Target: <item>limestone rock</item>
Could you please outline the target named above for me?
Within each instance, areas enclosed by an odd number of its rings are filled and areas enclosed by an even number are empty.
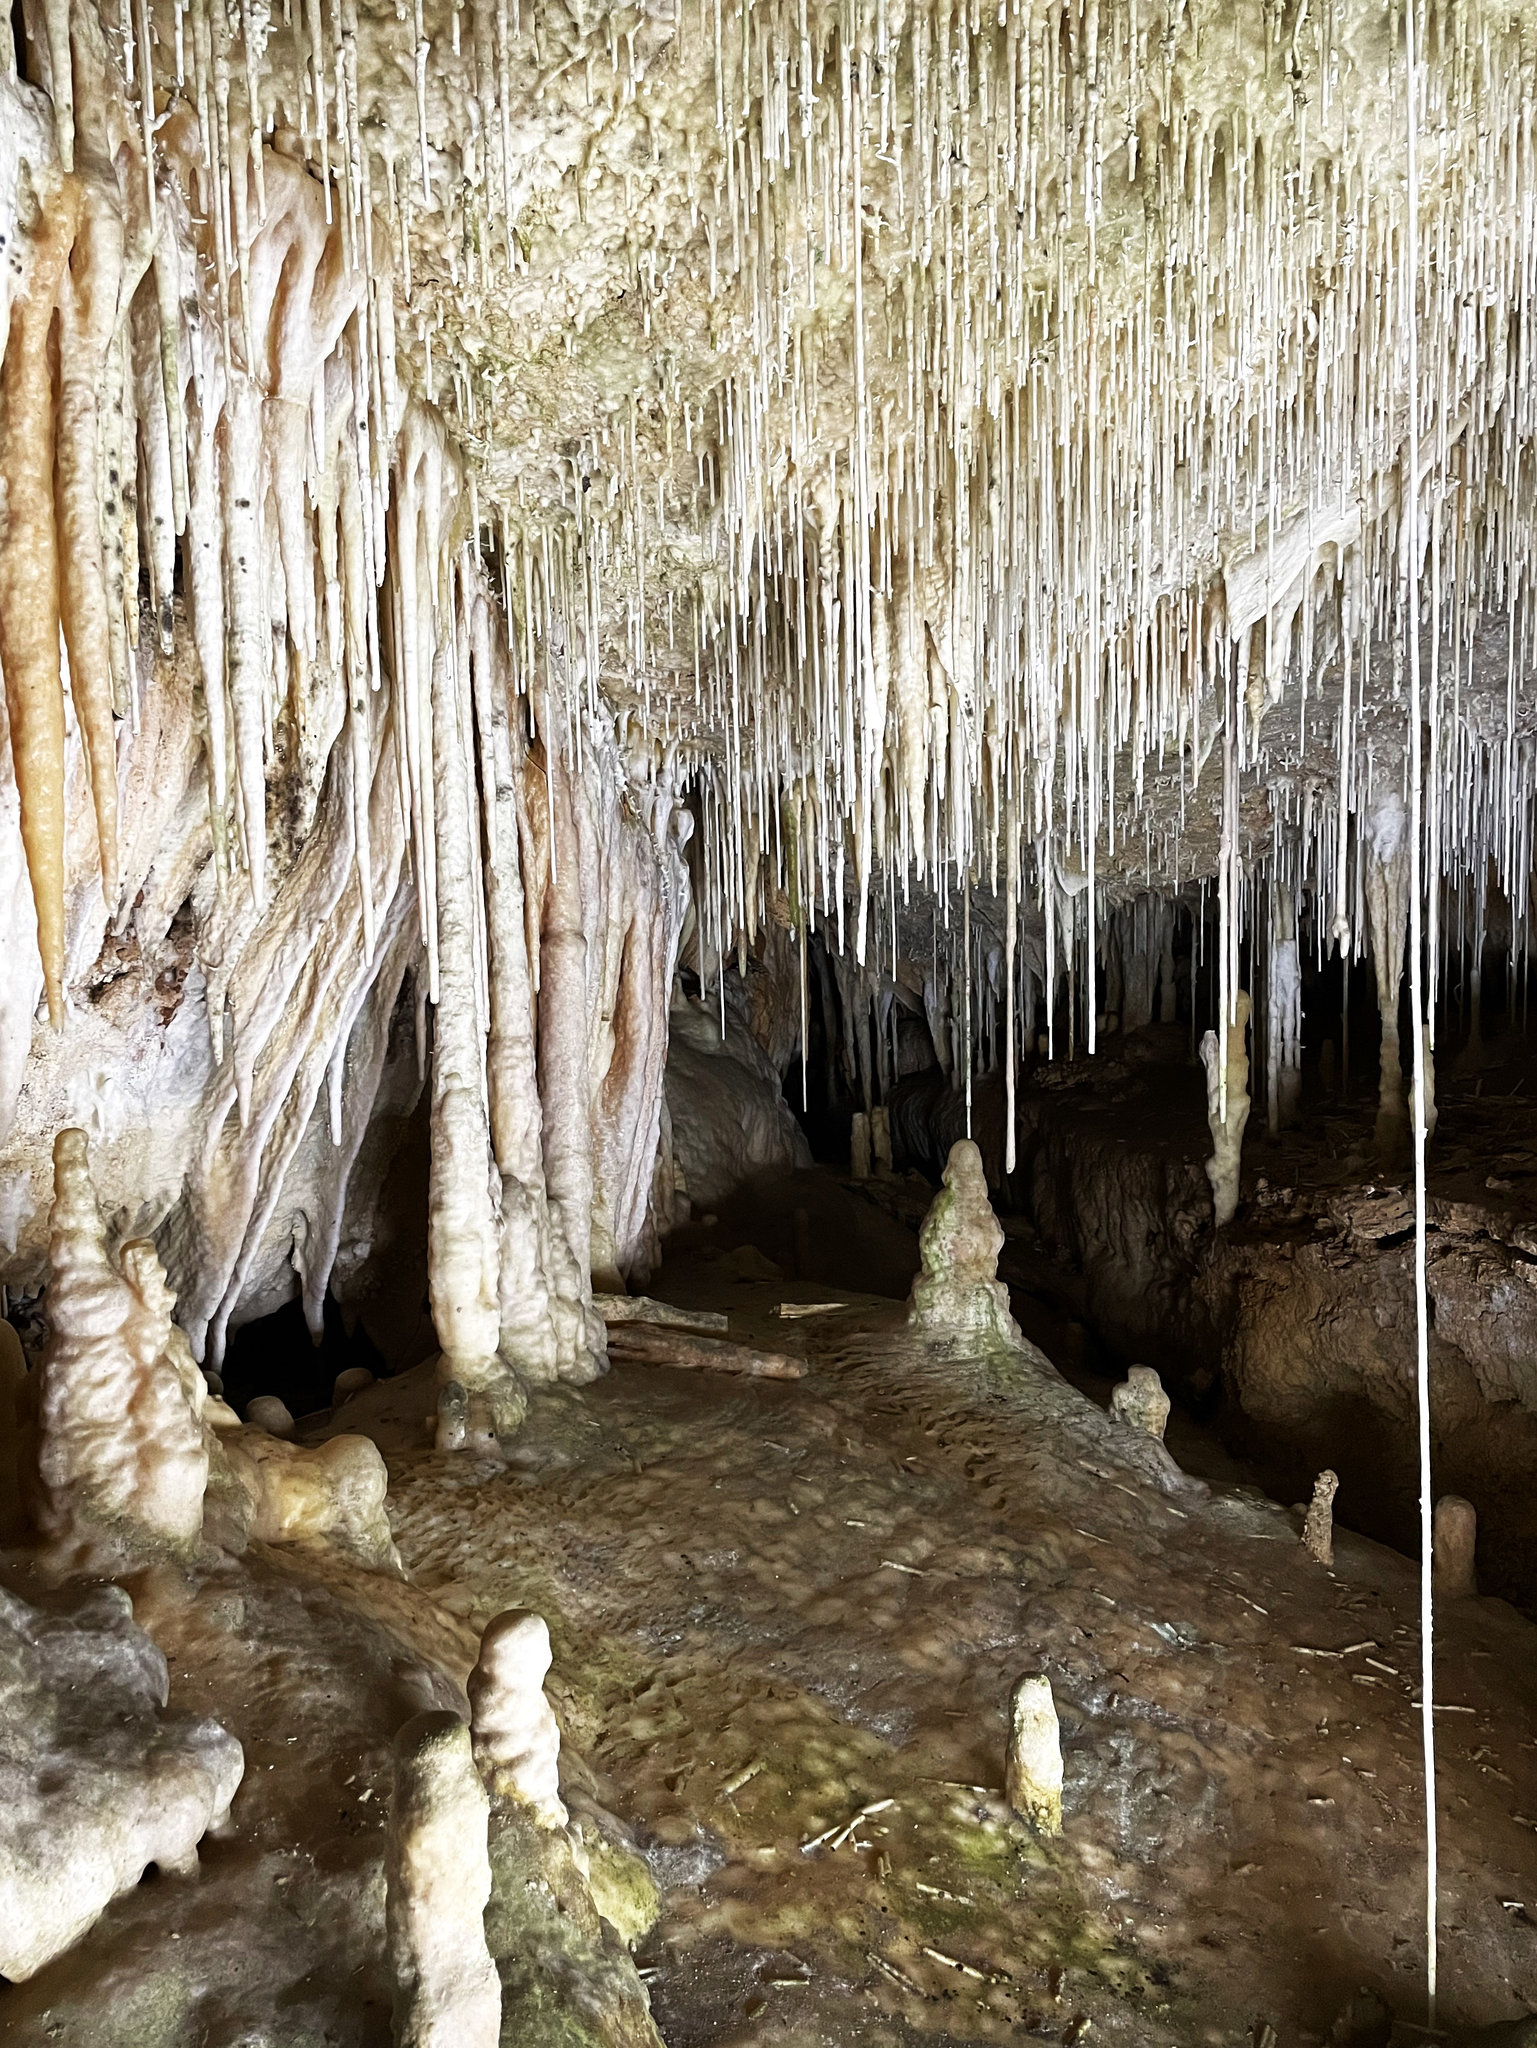
[[[79,1940],[115,1896],[137,1884],[148,1863],[171,1872],[195,1867],[197,1842],[226,1816],[243,1772],[242,1746],[215,1722],[164,1712],[168,1689],[166,1659],[134,1622],[128,1595],[111,1585],[96,1588],[70,1616],[45,1615],[0,1589],[0,1941],[0,1975],[19,1982]]]
[[[386,1847],[386,1937],[395,1986],[394,2040],[397,2048],[497,2048],[501,2023],[501,1986],[487,1944],[483,1917],[492,1889],[487,1843],[488,1800],[474,1765],[468,1726],[454,1714],[420,1714],[403,1726],[395,1742],[395,1773]]]
[[[1011,1807],[1043,1837],[1061,1833],[1063,1769],[1059,1722],[1049,1680],[1041,1674],[1021,1678],[1011,1697],[1004,1791]]]
[[[560,1730],[542,1688],[552,1660],[548,1626],[539,1614],[513,1609],[494,1617],[483,1633],[479,1658],[468,1682],[474,1751],[477,1764],[493,1796],[524,1806],[542,1826],[564,1827],[568,1813],[560,1798],[558,1779]]]
[[[1007,1288],[996,1279],[998,1257],[1005,1237],[990,1204],[981,1153],[973,1140],[961,1139],[952,1146],[943,1177],[944,1186],[930,1207],[919,1234],[921,1272],[911,1285],[907,1320],[916,1328],[972,1337],[988,1345],[1018,1344],[1022,1337],[1009,1309]]]
[[[1113,1388],[1109,1410],[1115,1419],[1162,1442],[1172,1405],[1155,1369],[1134,1364],[1129,1370],[1127,1379]]]
[[[752,1174],[772,1168],[797,1168],[811,1165],[810,1149],[785,1100],[777,1072],[733,1010],[726,1010],[724,1038],[719,1013],[711,1007],[679,1000],[671,1005],[666,1072],[666,1090],[673,1158],[681,1166],[695,1210],[715,1210]]]

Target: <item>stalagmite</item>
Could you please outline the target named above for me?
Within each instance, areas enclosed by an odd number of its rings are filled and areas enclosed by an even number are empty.
[[[0,477],[5,491],[0,516],[0,667],[4,674],[10,748],[51,1023],[58,1029],[64,1022],[65,917],[65,735],[60,673],[60,573],[55,498],[55,403],[48,345],[56,302],[76,230],[82,197],[79,181],[69,176],[41,196],[41,217],[25,259],[24,286],[13,301],[0,381]],[[62,42],[67,64],[67,27]]]
[[[1156,1370],[1135,1364],[1129,1370],[1127,1379],[1112,1390],[1109,1413],[1117,1420],[1162,1442],[1171,1409],[1171,1403]]]
[[[290,1440],[296,1435],[294,1418],[283,1401],[276,1396],[259,1396],[252,1399],[246,1406],[246,1420],[252,1427],[276,1438]]]
[[[483,1917],[492,1889],[487,1847],[488,1799],[476,1771],[469,1727],[454,1714],[435,1712],[418,1715],[403,1726],[394,1744],[394,1779],[385,1852],[387,1949],[395,1982],[394,2039],[397,2048],[496,2048],[502,2024],[499,1976],[487,1949]]]
[[[1206,1164],[1206,1172],[1213,1190],[1214,1220],[1219,1229],[1231,1222],[1237,1210],[1240,1190],[1242,1140],[1250,1109],[1247,1033],[1251,1005],[1247,991],[1237,990],[1233,1018],[1227,1034],[1227,1064],[1225,1076],[1221,1070],[1220,1040],[1217,1031],[1209,1030],[1201,1037],[1200,1054],[1206,1071],[1207,1119],[1214,1149]]]
[[[1339,1487],[1338,1476],[1331,1470],[1325,1470],[1316,1477],[1311,1501],[1306,1511],[1302,1540],[1303,1547],[1314,1560],[1325,1567],[1333,1564],[1333,1503]]]
[[[1022,1678],[1015,1687],[1010,1700],[1009,1727],[1005,1764],[1005,1794],[1012,1809],[1028,1822],[1038,1835],[1049,1838],[1061,1834],[1063,1769],[1059,1721],[1049,1679],[1039,1674]]]
[[[1478,1517],[1472,1503],[1459,1496],[1447,1494],[1437,1500],[1434,1509],[1433,1560],[1435,1597],[1439,1599],[1463,1599],[1476,1597],[1478,1590],[1475,1556]]]
[[[981,1155],[974,1141],[961,1139],[952,1146],[943,1177],[943,1187],[929,1209],[919,1234],[921,1270],[911,1286],[907,1321],[916,1329],[974,1339],[985,1346],[1016,1345],[1021,1336],[1009,1310],[1008,1289],[996,1279],[998,1257],[1005,1236],[991,1207]]]
[[[57,1559],[90,1566],[138,1555],[191,1554],[201,1534],[209,1452],[202,1416],[204,1383],[170,1317],[172,1300],[153,1246],[141,1241],[124,1247],[121,1274],[109,1256],[82,1131],[65,1129],[54,1143],[55,1188],[49,1251],[49,1341],[30,1394],[32,1513]]]
[[[538,1614],[515,1608],[496,1616],[482,1633],[479,1657],[468,1681],[474,1760],[493,1799],[511,1802],[527,1810],[543,1828],[562,1828],[569,1817],[559,1795],[558,1770],[560,1730],[542,1688],[552,1660],[548,1626]]]

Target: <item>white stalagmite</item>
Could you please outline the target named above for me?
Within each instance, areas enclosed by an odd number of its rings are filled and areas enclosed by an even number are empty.
[[[492,1890],[487,1841],[489,1805],[472,1757],[470,1729],[457,1715],[425,1712],[404,1724],[394,1744],[394,1775],[385,1852],[387,1949],[395,1983],[394,2048],[497,2048],[501,2023],[500,1983],[486,1944],[483,1915]]]
[[[1005,1794],[1011,1807],[1040,1835],[1049,1838],[1061,1833],[1063,1770],[1059,1721],[1049,1679],[1042,1674],[1022,1677],[1011,1695],[1005,1766]]]
[[[526,1808],[543,1827],[564,1827],[569,1816],[559,1796],[558,1769],[560,1731],[542,1687],[553,1660],[548,1627],[541,1615],[514,1608],[495,1617],[483,1630],[478,1660],[468,1681],[474,1759],[492,1796]]]

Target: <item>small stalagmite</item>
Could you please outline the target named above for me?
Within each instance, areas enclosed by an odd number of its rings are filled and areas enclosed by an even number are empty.
[[[1155,1369],[1141,1365],[1129,1367],[1127,1379],[1112,1390],[1110,1412],[1115,1419],[1162,1442],[1171,1409],[1171,1402]]]
[[[943,1177],[943,1187],[930,1208],[919,1233],[921,1271],[912,1284],[908,1309],[908,1323],[917,1329],[972,1337],[990,1345],[1018,1345],[1022,1336],[1010,1313],[1007,1288],[995,1278],[1004,1234],[991,1207],[980,1149],[971,1139],[961,1139],[952,1146]]]
[[[395,1982],[394,2041],[397,2048],[497,2048],[501,2022],[500,1982],[486,1942],[483,1916],[492,1890],[487,1841],[489,1802],[475,1767],[468,1725],[454,1714],[435,1712],[416,1716],[399,1731],[394,1748],[394,1782],[385,1852],[387,1949]]]
[[[557,1828],[565,1826],[568,1813],[559,1795],[558,1770],[560,1730],[542,1687],[553,1660],[548,1626],[539,1614],[514,1608],[494,1617],[483,1633],[479,1657],[468,1683],[475,1760],[493,1797],[523,1806],[544,1827]]]
[[[1302,1536],[1303,1547],[1318,1563],[1327,1567],[1333,1564],[1333,1503],[1339,1487],[1338,1476],[1331,1470],[1325,1470],[1316,1477],[1311,1501],[1307,1509]]]
[[[1010,1805],[1039,1835],[1050,1837],[1061,1833],[1063,1768],[1059,1721],[1049,1679],[1042,1674],[1022,1677],[1011,1695],[1006,1765],[1005,1792]]]
[[[295,1432],[294,1418],[284,1402],[276,1396],[257,1396],[247,1404],[246,1419],[250,1426],[276,1438],[293,1439]]]
[[[1460,1496],[1444,1495],[1435,1504],[1433,1518],[1433,1586],[1436,1597],[1454,1599],[1473,1598],[1478,1592],[1475,1557],[1477,1519],[1473,1503]]]
[[[1214,1148],[1205,1167],[1213,1192],[1214,1220],[1219,1229],[1233,1220],[1239,1201],[1242,1141],[1250,1110],[1249,1067],[1246,1037],[1251,1007],[1249,994],[1241,989],[1236,995],[1234,1017],[1228,1031],[1225,1077],[1222,1068],[1221,1038],[1216,1031],[1208,1030],[1201,1039],[1200,1054],[1206,1072],[1208,1124]]]

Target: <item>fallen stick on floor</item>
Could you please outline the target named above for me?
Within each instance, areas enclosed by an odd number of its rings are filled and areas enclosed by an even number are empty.
[[[729,1325],[729,1317],[721,1312],[683,1309],[650,1297],[595,1293],[593,1299],[598,1313],[609,1326],[642,1324],[704,1332],[725,1333]]]
[[[609,1327],[609,1355],[618,1362],[667,1366],[688,1370],[709,1370],[784,1380],[799,1379],[807,1369],[801,1361],[717,1339],[696,1336],[654,1325],[621,1323]]]
[[[776,1312],[779,1318],[788,1320],[805,1318],[835,1312],[848,1305],[841,1302],[826,1302],[804,1303],[781,1302],[778,1306]]]

